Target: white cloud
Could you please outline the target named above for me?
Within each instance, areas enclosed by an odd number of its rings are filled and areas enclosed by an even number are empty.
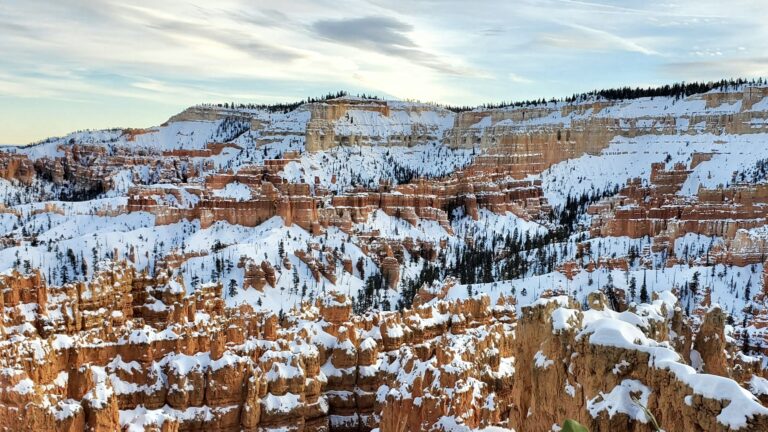
[[[521,84],[530,84],[534,82],[533,80],[524,77],[515,73],[508,73],[508,79],[513,82]]]
[[[206,4],[182,0],[8,0],[0,4],[0,97],[19,97],[45,104],[46,100],[93,100],[110,97],[169,104],[253,98],[261,102],[293,100],[323,91],[352,87],[399,97],[468,105],[502,99],[561,96],[602,86],[697,79],[702,76],[717,78],[765,72],[764,63],[748,56],[764,51],[761,44],[768,36],[763,0],[743,0],[736,5],[715,0],[680,0],[672,4],[638,0],[479,0],[471,3],[457,0],[298,0],[277,3],[265,0],[221,0]],[[685,60],[707,61],[697,66]]]

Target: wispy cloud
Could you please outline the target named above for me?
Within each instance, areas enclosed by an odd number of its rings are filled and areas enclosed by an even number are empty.
[[[513,82],[515,83],[524,84],[530,84],[534,82],[533,80],[524,77],[515,73],[509,73],[508,75],[508,79]]]
[[[606,31],[584,25],[572,23],[564,23],[561,25],[568,30],[553,32],[549,32],[540,34],[535,37],[535,42],[540,45],[571,50],[604,52],[611,51],[621,51],[634,52],[646,55],[659,55],[660,53],[654,49],[645,46],[631,38],[625,37]]]
[[[732,59],[726,62],[719,60],[704,60],[676,62],[667,63],[662,66],[662,70],[669,76],[685,76],[692,80],[715,80],[724,78],[768,76],[768,57],[747,57],[749,58]]]
[[[177,18],[175,14],[162,14],[145,7],[136,7],[126,6],[126,9],[134,12],[141,23],[149,29],[158,33],[159,37],[170,39],[182,44],[188,43],[189,40],[204,40],[233,48],[261,60],[289,61],[304,57],[301,53],[295,50],[282,47],[263,38],[257,37],[255,33],[245,31],[235,28],[225,28],[221,26],[209,25],[204,19],[193,20]],[[249,22],[253,23],[252,17]]]
[[[391,17],[383,16],[366,16],[366,17],[343,19],[331,19],[316,21],[311,26],[312,31],[322,39],[352,46],[378,54],[400,57],[412,63],[430,68],[440,72],[461,75],[468,73],[467,69],[459,68],[447,62],[440,56],[423,50],[408,34],[414,30],[413,26]]]

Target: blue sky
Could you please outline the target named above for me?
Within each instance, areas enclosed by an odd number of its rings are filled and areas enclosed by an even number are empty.
[[[285,102],[343,89],[397,98],[467,105],[493,101],[565,96],[577,92],[624,85],[645,86],[681,81],[768,76],[768,9],[764,0],[594,1],[562,0],[422,0],[400,1],[297,0],[287,1],[233,0],[202,1],[70,0],[5,0],[0,6],[0,143],[21,144],[79,129],[117,127],[139,127],[157,125],[185,107],[200,102]]]

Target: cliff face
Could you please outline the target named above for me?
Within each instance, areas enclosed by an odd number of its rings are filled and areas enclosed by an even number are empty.
[[[708,259],[712,262],[723,262],[742,266],[761,263],[765,260],[767,250],[763,234],[753,229],[763,226],[767,217],[768,189],[765,184],[752,184],[735,182],[728,187],[720,187],[716,189],[699,188],[695,196],[680,195],[680,190],[697,165],[700,158],[693,158],[689,168],[684,164],[677,164],[670,170],[665,170],[663,162],[652,165],[649,186],[641,186],[639,181],[631,181],[616,195],[605,199],[591,206],[589,212],[596,216],[592,222],[592,233],[597,236],[627,236],[637,238],[647,236],[654,238],[654,247],[659,251],[664,251],[672,256],[676,254],[674,246],[676,240],[691,234],[723,238],[724,243],[713,249]]]
[[[310,119],[307,125],[305,138],[307,151],[327,150],[339,146],[369,145],[408,146],[424,144],[442,139],[443,134],[453,121],[454,113],[438,107],[422,104],[407,104],[390,101],[366,100],[350,98],[340,98],[321,103],[309,104]]]
[[[758,416],[729,415],[727,395],[744,392],[735,382],[724,381],[719,377],[729,375],[714,362],[714,356],[724,363],[726,358],[724,344],[709,345],[712,356],[708,372],[716,375],[696,374],[692,368],[683,364],[686,360],[663,343],[672,335],[673,307],[668,301],[657,300],[651,305],[642,305],[632,312],[617,313],[609,309],[581,311],[564,298],[553,298],[524,309],[517,330],[518,348],[515,353],[516,363],[513,422],[520,430],[528,430],[531,424],[541,425],[530,430],[542,430],[563,418],[575,418],[591,430],[648,430],[650,420],[642,410],[645,406],[664,430],[730,430],[743,427],[749,430],[760,430],[765,427],[766,418]],[[715,323],[708,317],[708,324],[702,327],[696,337],[697,341],[722,338],[723,322]],[[697,393],[711,385],[721,389],[704,397]],[[550,402],[556,398],[560,402],[555,406]],[[685,401],[682,405],[673,402],[681,399]],[[755,406],[761,412],[766,408]],[[597,301],[603,305],[605,298]]]
[[[542,107],[463,112],[457,115],[453,127],[446,132],[443,142],[452,147],[479,147],[488,149],[487,154],[477,159],[480,164],[507,165],[516,178],[539,173],[559,162],[584,155],[595,155],[608,147],[609,143],[617,137],[631,138],[643,135],[665,136],[684,134],[750,134],[766,132],[766,112],[751,108],[768,95],[766,88],[748,88],[740,92],[697,95],[679,103],[680,107],[675,107],[675,101],[667,101],[657,104],[647,101],[640,103],[629,101],[611,102],[607,101],[563,106],[552,104]]]

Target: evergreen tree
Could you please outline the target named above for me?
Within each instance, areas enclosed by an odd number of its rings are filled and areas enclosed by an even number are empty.
[[[237,283],[235,279],[230,279],[228,287],[228,291],[229,295],[230,298],[236,296],[237,292],[237,287],[238,289]]]
[[[618,300],[616,296],[614,284],[612,274],[608,272],[607,282],[603,289],[606,294],[608,300],[613,310],[618,310]]]
[[[62,285],[68,283],[69,281],[69,273],[66,265],[62,265],[60,268],[60,276]]]
[[[300,280],[297,269],[294,265],[292,273],[292,278],[293,286],[295,291],[298,291],[298,285],[300,281]],[[302,292],[304,293],[305,291],[303,288]],[[302,299],[304,296],[304,294],[302,294]]]
[[[696,271],[693,275],[691,281],[689,282],[688,287],[694,295],[698,292],[699,284],[700,272]]]
[[[742,333],[742,351],[744,354],[748,354],[750,349],[750,340],[749,333],[746,328],[745,328]]]

